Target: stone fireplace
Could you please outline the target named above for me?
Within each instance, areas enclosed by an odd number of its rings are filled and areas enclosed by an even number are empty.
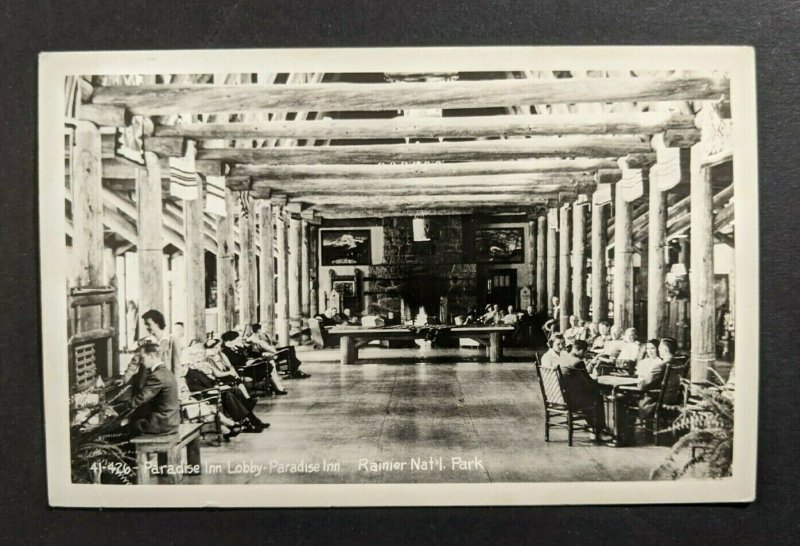
[[[414,242],[412,232],[413,217],[387,217],[382,220],[384,239],[384,264],[370,267],[365,291],[369,301],[379,306],[382,313],[393,312],[404,319],[413,318],[423,305],[428,316],[438,316],[440,308],[440,298],[446,297],[449,316],[464,313],[477,302],[477,268],[465,255],[464,216],[436,216],[430,218],[430,241]]]

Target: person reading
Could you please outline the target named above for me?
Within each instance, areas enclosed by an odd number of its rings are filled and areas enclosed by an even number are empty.
[[[137,433],[152,434],[170,433],[176,431],[181,421],[178,385],[174,374],[166,366],[161,357],[159,344],[152,342],[144,342],[139,348],[145,378],[141,387],[137,388],[131,399],[131,406],[133,410],[130,420],[133,432]]]

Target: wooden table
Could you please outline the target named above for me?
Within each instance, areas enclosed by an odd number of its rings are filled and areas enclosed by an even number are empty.
[[[384,327],[368,328],[356,326],[338,326],[330,329],[331,333],[340,336],[340,352],[342,364],[355,364],[358,358],[358,349],[373,341],[380,340],[410,340],[423,338],[420,334],[411,328],[403,327]],[[457,326],[441,329],[438,335],[445,338],[467,338],[475,340],[487,349],[490,362],[499,362],[502,357],[502,334],[511,334],[514,330],[513,326]]]
[[[623,411],[620,405],[621,403],[617,394],[618,389],[628,387],[635,387],[639,381],[638,377],[611,375],[604,375],[597,378],[598,385],[603,389],[610,391],[609,396],[606,400],[606,418],[607,426],[611,427],[614,433],[614,442],[615,446],[620,447],[628,444],[633,439],[629,438],[631,432],[623,426],[623,420],[617,416]]]

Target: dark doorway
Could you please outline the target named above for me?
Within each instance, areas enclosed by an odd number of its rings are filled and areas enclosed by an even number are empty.
[[[487,271],[484,285],[484,304],[498,304],[503,311],[510,305],[517,307],[517,297],[516,270],[512,269],[497,269]]]

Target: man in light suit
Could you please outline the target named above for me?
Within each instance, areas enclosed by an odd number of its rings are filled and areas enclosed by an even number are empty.
[[[155,434],[169,433],[177,430],[181,420],[178,385],[175,376],[166,366],[161,358],[159,344],[151,342],[145,342],[139,347],[145,376],[143,384],[138,392],[134,393],[131,404],[134,409],[131,419],[132,428],[136,433]]]

